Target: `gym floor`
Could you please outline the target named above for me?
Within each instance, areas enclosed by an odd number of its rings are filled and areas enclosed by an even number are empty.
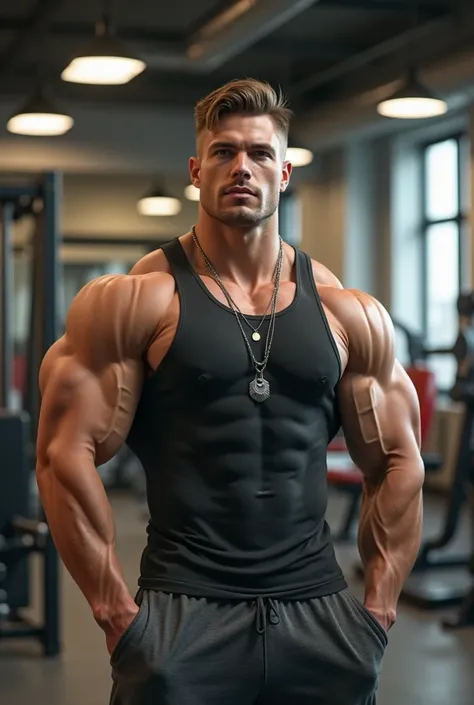
[[[111,682],[107,654],[102,636],[92,619],[88,607],[69,575],[64,571],[62,578],[63,624],[63,652],[59,658],[50,660],[42,658],[38,647],[33,643],[0,641],[0,701],[6,705],[23,705],[33,702],[38,705],[104,705],[108,703]],[[397,624],[391,632],[389,645],[385,656],[378,701],[379,705],[472,705],[474,688],[474,628],[450,632],[443,631],[439,625],[443,614],[425,612],[400,604]],[[135,591],[136,577],[145,535],[145,516],[136,500],[127,496],[116,496],[112,500],[115,512],[118,537],[118,554],[131,590]],[[353,578],[353,567],[357,559],[357,549],[353,545],[337,546],[338,558],[354,593],[362,597],[362,584]],[[425,501],[425,537],[438,534],[443,504],[437,497],[427,497]],[[458,538],[452,550],[469,550],[470,521],[465,515]],[[331,527],[337,528],[343,499],[331,493],[328,516]],[[35,569],[34,581],[40,579]]]

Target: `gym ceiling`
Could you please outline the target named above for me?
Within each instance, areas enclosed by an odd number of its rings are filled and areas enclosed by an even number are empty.
[[[217,85],[235,77],[256,76],[281,85],[296,106],[306,107],[398,79],[406,68],[408,60],[418,63],[439,59],[440,52],[458,51],[472,39],[466,27],[466,14],[473,15],[469,0],[266,0],[175,0],[168,2],[153,0],[14,0],[1,0],[0,9],[0,97],[22,97],[32,91],[38,76],[47,81],[57,99],[82,103],[139,104],[189,106]],[[116,32],[146,63],[147,69],[129,84],[117,87],[74,85],[63,82],[59,76],[72,56],[92,38],[96,22],[106,10],[109,14]]]
[[[95,169],[94,148],[115,157],[102,160],[103,169],[178,171],[193,148],[192,108],[196,100],[227,80],[248,75],[267,80],[282,87],[296,113],[292,133],[304,146],[321,151],[346,139],[404,129],[406,121],[384,119],[376,113],[376,103],[392,94],[402,83],[410,67],[416,68],[422,81],[448,102],[451,114],[474,101],[474,4],[469,0],[214,0],[17,0],[0,0],[0,168],[6,169],[13,158],[19,168],[54,166],[64,168]],[[131,52],[145,61],[147,69],[126,85],[100,86],[68,83],[61,79],[61,72],[94,36],[95,25],[107,12],[115,31]],[[19,153],[5,127],[9,115],[33,95],[39,82],[47,85],[54,100],[77,118],[73,131],[60,141],[48,140],[48,154],[41,150],[45,142],[28,142],[28,151]],[[90,152],[78,151],[78,145],[87,144]],[[70,146],[70,157],[64,157],[64,145]]]

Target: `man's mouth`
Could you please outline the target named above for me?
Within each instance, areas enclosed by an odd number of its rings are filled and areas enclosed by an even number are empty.
[[[226,190],[226,194],[241,195],[246,195],[255,196],[254,192],[250,189],[246,187],[240,187],[236,186],[234,187],[230,187],[232,188]]]

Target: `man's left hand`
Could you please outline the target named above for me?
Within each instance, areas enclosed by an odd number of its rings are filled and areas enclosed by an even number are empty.
[[[371,613],[380,624],[387,633],[395,622],[396,618],[395,610],[390,610],[379,608],[365,604],[366,609]]]

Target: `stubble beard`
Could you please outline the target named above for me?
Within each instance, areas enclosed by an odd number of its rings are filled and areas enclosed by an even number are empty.
[[[253,209],[245,206],[238,206],[228,209],[211,208],[201,201],[201,205],[208,215],[226,225],[244,229],[254,227],[262,224],[269,220],[274,214],[279,207],[279,194],[271,200],[273,201]]]

